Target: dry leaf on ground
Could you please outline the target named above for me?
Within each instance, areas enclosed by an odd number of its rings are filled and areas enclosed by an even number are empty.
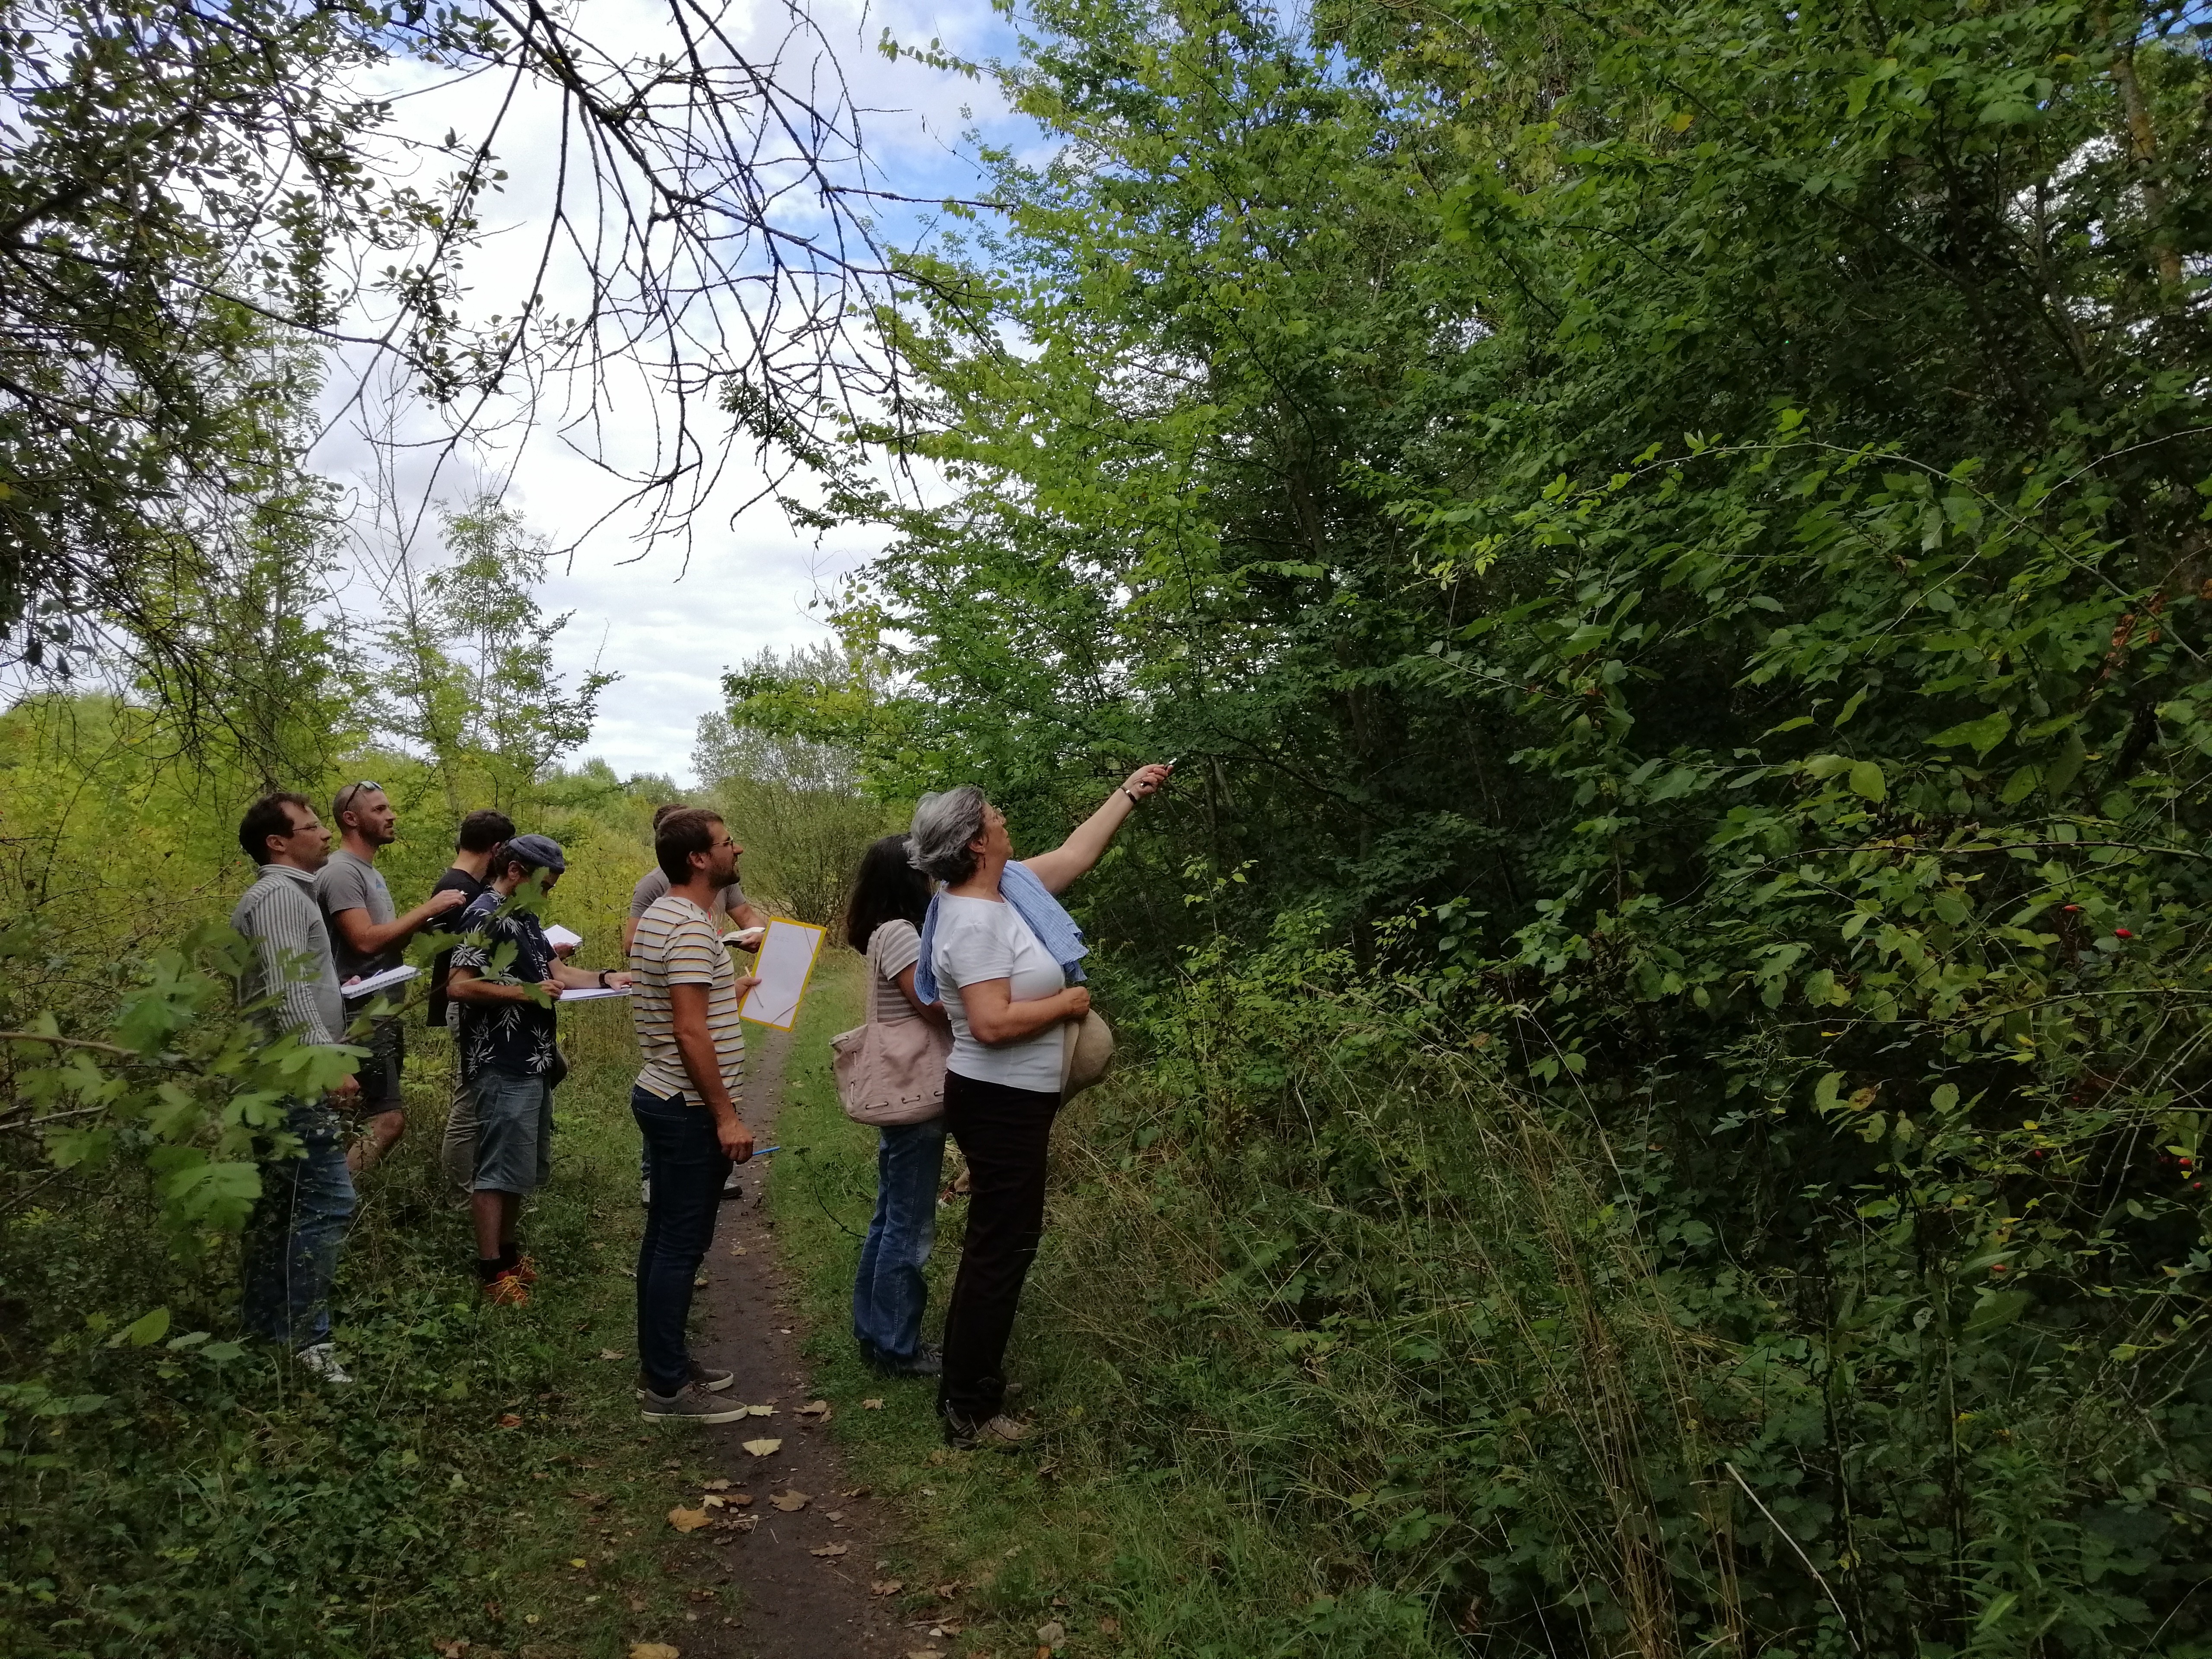
[[[899,1593],[903,1588],[903,1581],[891,1579],[872,1581],[870,1587],[872,1595],[878,1596],[890,1596]]]
[[[678,1505],[670,1510],[667,1516],[668,1522],[680,1532],[687,1534],[708,1525],[710,1517],[706,1509],[687,1509]]]
[[[905,1659],[944,1659],[940,1650],[932,1649],[926,1650],[910,1650]]]
[[[710,1492],[727,1492],[733,1483],[726,1478],[717,1478],[702,1483],[702,1490]]]
[[[772,1403],[752,1405],[746,1408],[752,1416],[763,1418],[774,1415],[775,1407]]]
[[[675,1645],[657,1642],[641,1642],[632,1644],[628,1659],[679,1659],[679,1650]]]
[[[609,1348],[604,1348],[599,1352],[598,1358],[603,1361],[613,1361],[621,1359],[625,1356],[620,1352]]]
[[[817,1557],[824,1558],[841,1557],[847,1553],[849,1547],[843,1542],[834,1542],[811,1549],[810,1553]]]
[[[1057,1647],[1066,1640],[1066,1631],[1060,1620],[1051,1620],[1036,1629],[1036,1635],[1037,1641],[1048,1647]]]
[[[781,1449],[782,1441],[779,1438],[760,1438],[742,1443],[743,1449],[757,1458],[771,1455]]]
[[[879,1410],[883,1408],[884,1401],[881,1398],[863,1399],[860,1404],[862,1408],[868,1410]]]
[[[788,1490],[771,1494],[769,1502],[781,1511],[794,1512],[804,1508],[810,1500],[809,1495],[795,1490]]]
[[[726,1507],[727,1500],[718,1494],[708,1494],[702,1498],[702,1506],[709,1510],[718,1510]]]
[[[501,1428],[514,1428],[521,1426],[523,1419],[519,1415],[513,1413],[503,1413],[498,1420],[498,1426]]]
[[[1109,1637],[1118,1635],[1120,1629],[1118,1620],[1109,1616],[1099,1620],[1097,1626],[1098,1634]]]
[[[798,1414],[804,1416],[809,1415],[829,1416],[830,1410],[830,1403],[824,1399],[817,1399],[804,1404],[795,1408]]]

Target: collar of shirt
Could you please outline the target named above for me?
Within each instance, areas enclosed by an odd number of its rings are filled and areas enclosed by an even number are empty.
[[[315,873],[299,869],[295,866],[274,862],[261,866],[259,879],[265,880],[275,875],[289,877],[302,883],[311,884],[315,881]]]

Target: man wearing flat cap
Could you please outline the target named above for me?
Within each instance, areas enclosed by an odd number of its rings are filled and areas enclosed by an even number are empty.
[[[551,1093],[563,1070],[557,1051],[555,1004],[565,990],[629,986],[628,972],[582,969],[556,957],[535,908],[566,867],[561,846],[543,835],[514,836],[495,855],[489,886],[465,911],[457,930],[465,941],[453,954],[448,994],[460,1013],[458,1045],[465,1083],[474,1093],[478,1121],[472,1200],[478,1272],[486,1300],[507,1306],[526,1304],[536,1272],[515,1241],[516,1219],[523,1195],[545,1183],[550,1174]]]

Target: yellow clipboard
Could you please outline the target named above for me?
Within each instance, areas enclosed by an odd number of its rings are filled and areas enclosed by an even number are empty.
[[[826,930],[786,918],[771,918],[751,970],[760,981],[747,993],[738,1009],[741,1018],[775,1029],[788,1030],[793,1027]]]

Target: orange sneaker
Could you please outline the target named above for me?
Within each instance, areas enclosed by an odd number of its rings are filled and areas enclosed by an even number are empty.
[[[509,1270],[501,1273],[482,1287],[485,1302],[496,1305],[519,1307],[526,1305],[531,1298],[528,1286],[514,1271]]]

